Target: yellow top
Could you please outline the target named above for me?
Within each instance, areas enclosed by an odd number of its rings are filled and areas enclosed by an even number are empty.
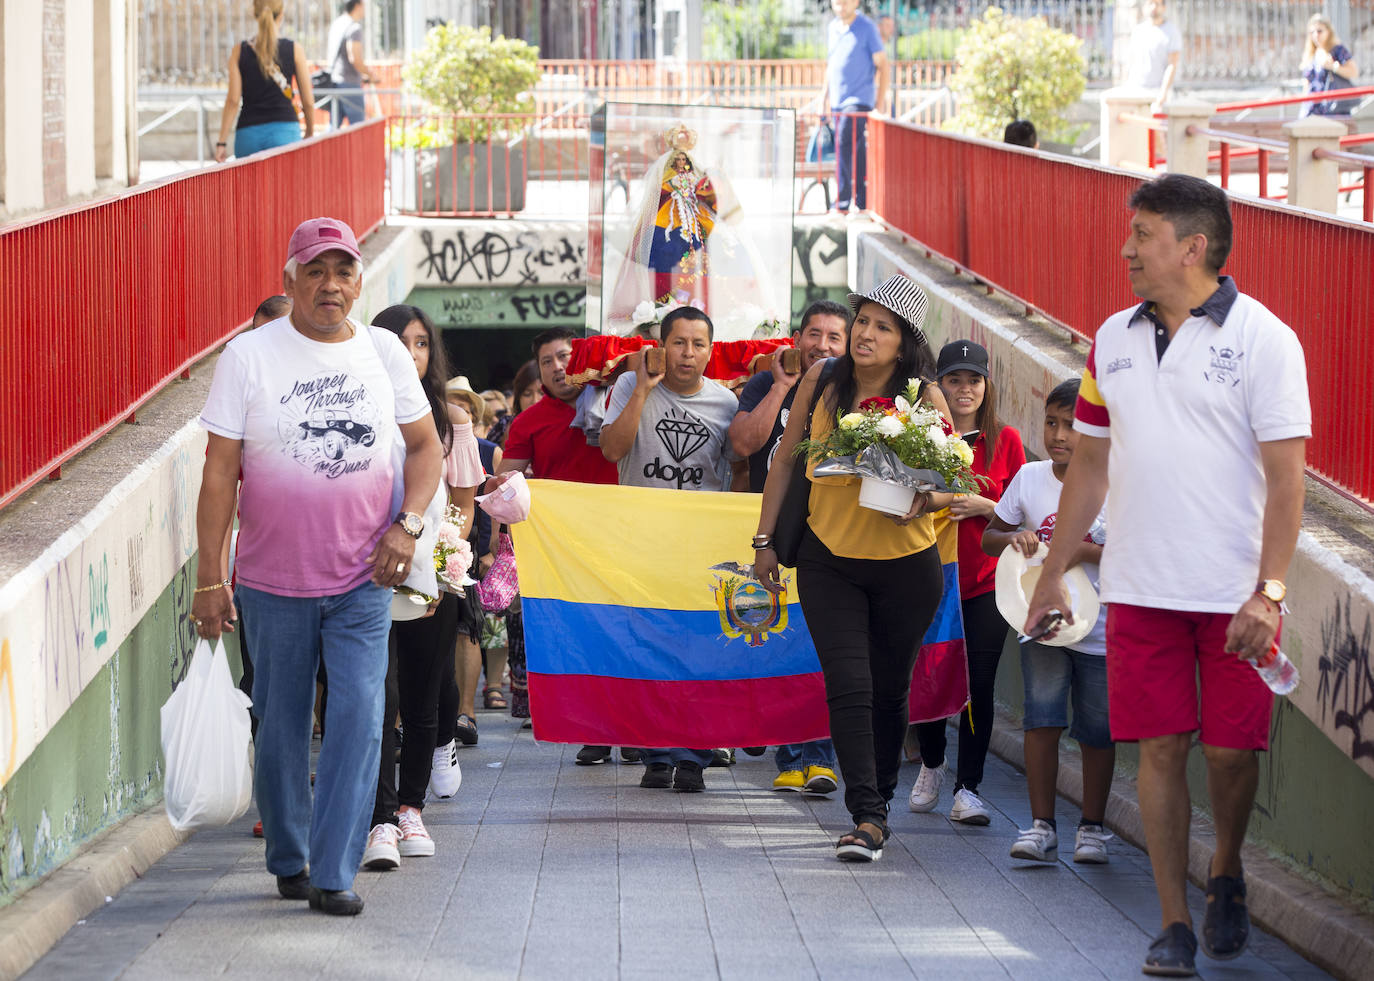
[[[808,526],[835,556],[863,559],[893,559],[913,554],[934,545],[936,541],[932,516],[928,514],[918,516],[904,526],[899,526],[882,513],[859,505],[860,477],[813,477],[815,462],[807,461],[807,475],[813,481],[810,492]],[[824,395],[818,400],[811,422],[811,439],[823,439],[834,425],[834,420],[826,407],[826,399]]]

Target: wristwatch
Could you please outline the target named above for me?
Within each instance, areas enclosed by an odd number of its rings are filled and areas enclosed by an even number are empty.
[[[393,521],[400,525],[403,531],[414,539],[419,539],[424,529],[424,521],[422,515],[411,512],[401,511]]]
[[[1276,605],[1282,604],[1286,596],[1287,589],[1285,583],[1279,580],[1269,579],[1259,581],[1256,589],[1257,593]]]

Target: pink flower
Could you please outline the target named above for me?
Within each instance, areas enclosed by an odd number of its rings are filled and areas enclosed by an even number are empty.
[[[471,547],[467,541],[460,541],[459,545],[454,550],[447,558],[444,569],[444,577],[451,585],[460,585],[471,564],[472,556]]]
[[[444,522],[439,527],[437,539],[438,543],[446,549],[456,549],[463,540],[460,528],[449,522]]]

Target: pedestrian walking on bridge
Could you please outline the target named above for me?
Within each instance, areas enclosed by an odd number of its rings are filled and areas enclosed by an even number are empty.
[[[1190,806],[1185,767],[1194,731],[1201,737],[1216,833],[1201,940],[1204,953],[1219,960],[1241,955],[1250,930],[1240,852],[1258,784],[1258,751],[1267,749],[1274,696],[1249,661],[1264,656],[1278,640],[1287,569],[1295,550],[1303,509],[1305,444],[1312,428],[1303,353],[1294,331],[1220,272],[1231,249],[1232,225],[1226,193],[1204,180],[1172,173],[1141,185],[1130,199],[1131,228],[1121,252],[1140,305],[1112,315],[1098,331],[1081,382],[1074,427],[1082,434],[1065,478],[1051,544],[1023,632],[1034,637],[1057,610],[1073,620],[1063,576],[1107,496],[1108,534],[1101,563],[1101,600],[1109,605],[1106,639],[1110,728],[1113,739],[1140,742],[1139,799],[1164,928],[1149,948],[1142,970],[1149,975],[1190,976],[1198,943],[1186,901]]]

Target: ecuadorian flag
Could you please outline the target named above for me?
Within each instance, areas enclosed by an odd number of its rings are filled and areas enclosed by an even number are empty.
[[[751,539],[757,525],[760,497],[735,493],[703,493],[533,480],[530,520],[512,526],[520,582],[532,715],[536,739],[556,742],[653,747],[694,747],[774,745],[825,738],[829,735],[823,678],[797,598],[795,570],[784,570],[785,591],[775,597],[753,578]],[[912,698],[912,721],[954,716],[968,700],[968,680],[957,582],[956,529],[951,525],[940,537],[946,590],[916,666]]]

